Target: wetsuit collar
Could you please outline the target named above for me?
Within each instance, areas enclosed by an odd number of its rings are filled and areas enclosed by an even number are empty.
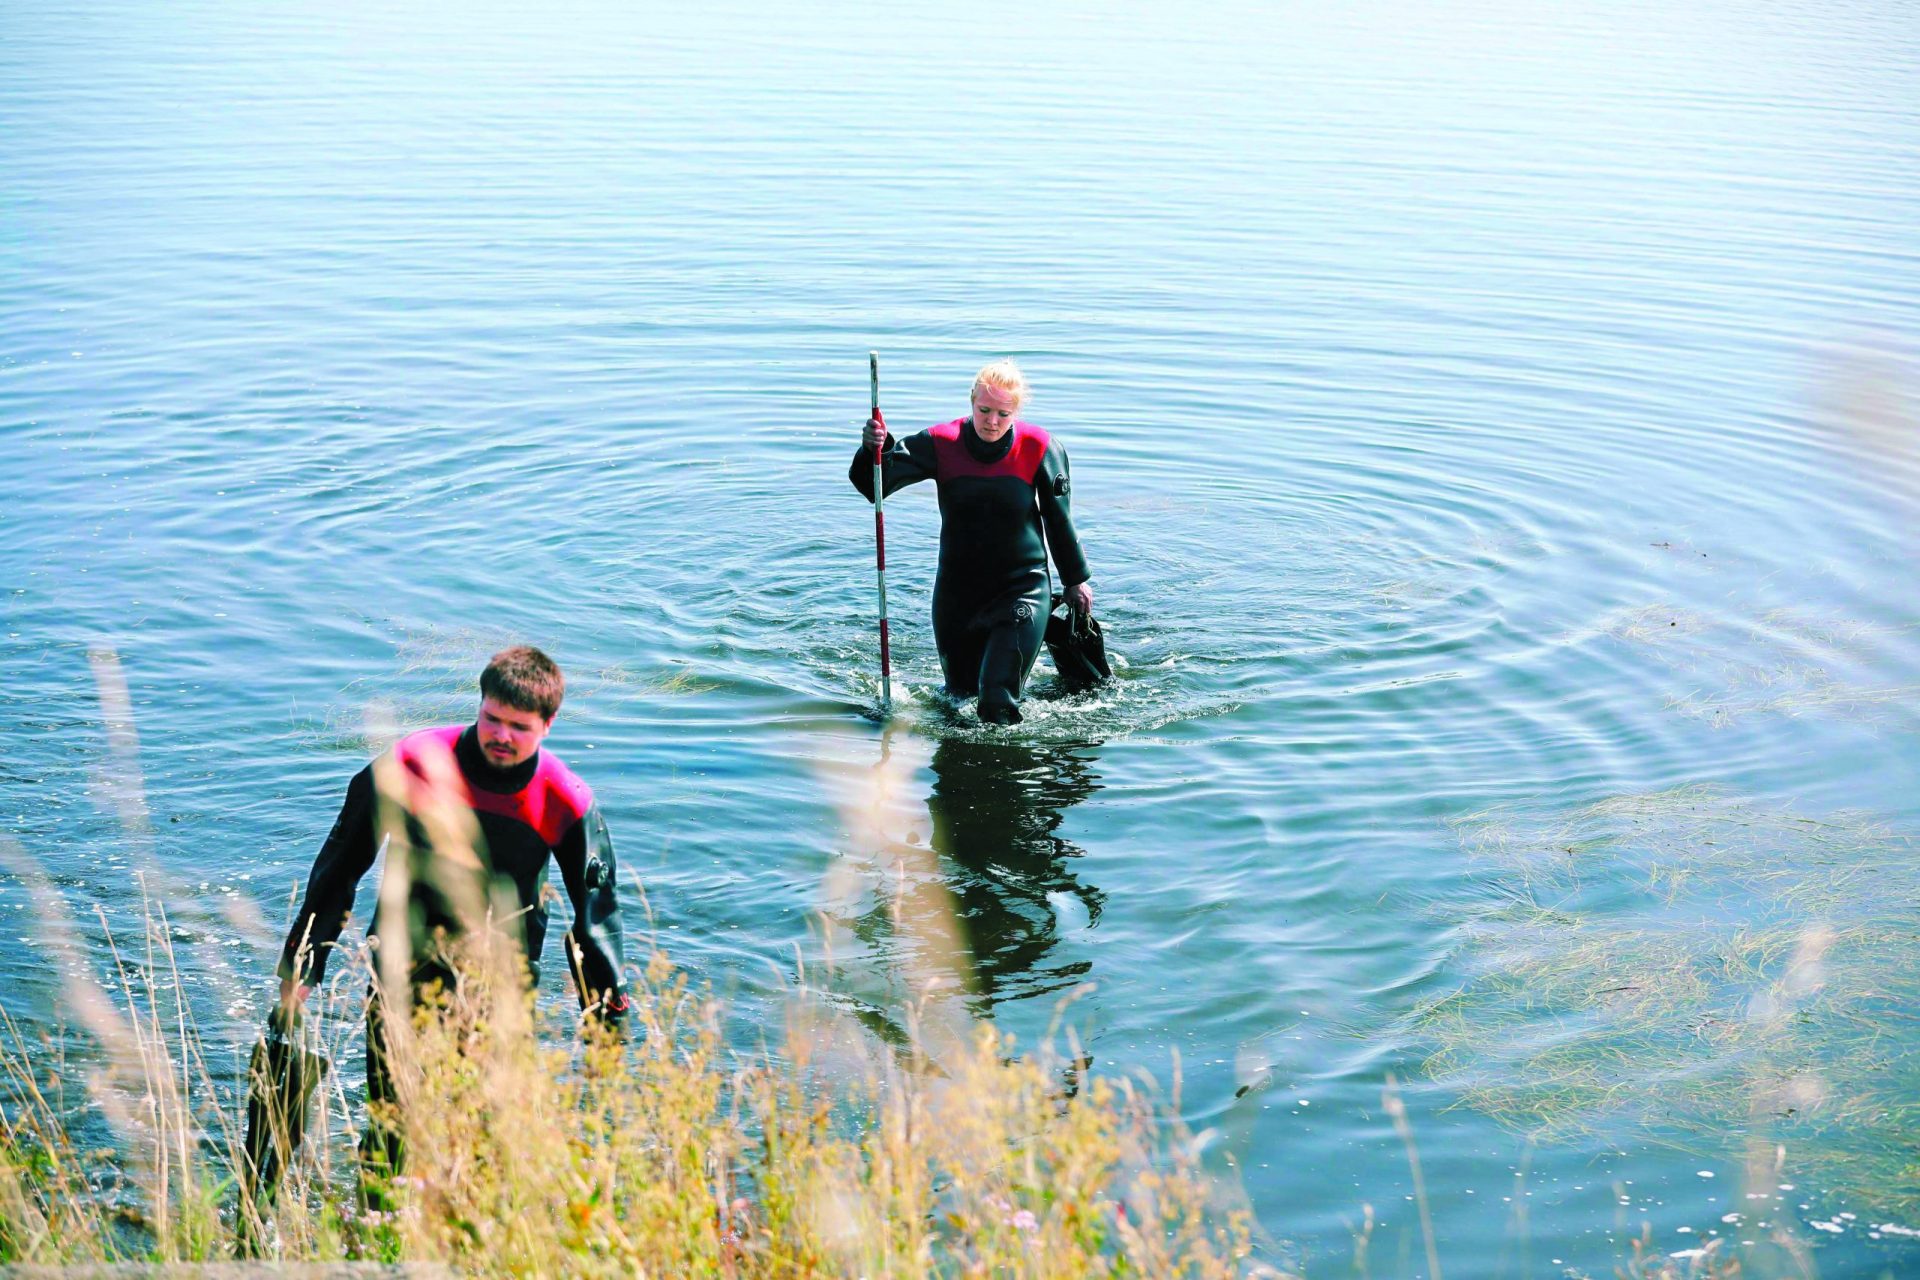
[[[963,423],[960,435],[968,454],[978,463],[989,464],[1005,458],[1011,450],[1018,427],[1017,423],[1010,425],[1008,430],[996,441],[989,443],[976,434],[972,418],[968,417]]]
[[[482,790],[505,794],[515,793],[525,788],[538,768],[540,757],[538,750],[525,761],[504,769],[494,766],[486,758],[477,741],[477,726],[469,725],[456,742],[455,752],[457,763],[468,782]]]

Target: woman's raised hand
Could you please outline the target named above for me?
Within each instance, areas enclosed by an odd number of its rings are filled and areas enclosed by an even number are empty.
[[[871,449],[883,447],[887,436],[887,428],[880,410],[875,409],[867,421],[863,435],[863,442],[866,448]]]

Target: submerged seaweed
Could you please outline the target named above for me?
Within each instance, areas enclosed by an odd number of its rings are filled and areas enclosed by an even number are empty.
[[[1776,608],[1754,616],[1708,613],[1665,602],[1616,611],[1601,622],[1597,633],[1650,650],[1687,687],[1669,692],[1665,707],[1722,729],[1753,715],[1782,715],[1790,718],[1818,714],[1861,722],[1875,722],[1912,703],[1918,690],[1914,685],[1871,680],[1861,673],[1870,666],[1876,647],[1905,628],[1879,623]]]
[[[1548,818],[1516,807],[1483,811],[1455,823],[1462,845],[1484,870],[1483,893],[1459,927],[1471,972],[1463,984],[1415,1013],[1417,1028],[1429,1044],[1428,1073],[1461,1089],[1465,1102],[1541,1139],[1623,1132],[1704,1152],[1784,1142],[1800,1172],[1864,1204],[1905,1216],[1920,1212],[1920,1056],[1910,1052],[1920,1020],[1920,876],[1910,838],[1859,813],[1816,818],[1762,805],[1714,788],[1692,787],[1618,798]]]

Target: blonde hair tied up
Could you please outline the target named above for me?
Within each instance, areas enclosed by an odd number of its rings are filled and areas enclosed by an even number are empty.
[[[1014,397],[1016,413],[1025,406],[1030,396],[1030,388],[1023,372],[1011,358],[1003,358],[994,361],[981,368],[974,379],[973,388],[977,390],[980,386],[991,386],[1010,393]]]

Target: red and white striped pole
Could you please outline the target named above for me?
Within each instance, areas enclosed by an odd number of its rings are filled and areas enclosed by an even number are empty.
[[[891,713],[890,650],[886,582],[882,456],[884,441],[874,446],[873,499],[875,520],[879,623],[880,659],[882,682],[881,712],[883,716]],[[877,417],[880,409],[878,363],[877,351],[869,351],[872,414]]]

